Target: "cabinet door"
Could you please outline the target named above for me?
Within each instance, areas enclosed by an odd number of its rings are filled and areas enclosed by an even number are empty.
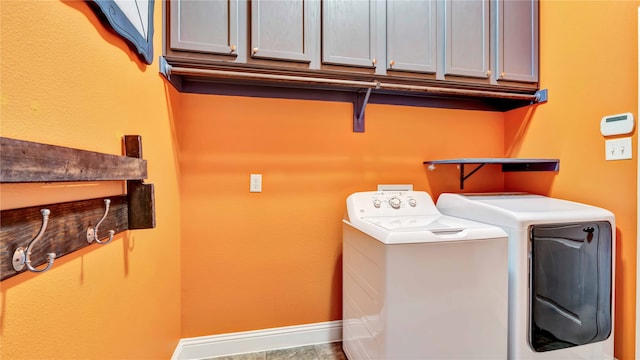
[[[538,82],[538,0],[498,0],[496,4],[497,8],[497,36],[496,79],[526,82]]]
[[[376,18],[376,0],[324,0],[322,4],[322,57],[323,63],[369,67],[375,67],[375,62]]]
[[[238,34],[238,0],[174,0],[170,3],[171,35],[170,48],[177,50],[185,50],[221,54],[237,54]]]
[[[445,40],[445,75],[455,75],[482,78],[489,78],[490,46],[490,25],[489,0],[447,0],[445,4],[444,26]]]
[[[316,30],[311,25],[318,24],[317,13],[312,11],[312,6],[319,6],[319,0],[262,0],[251,2],[251,21],[252,57],[278,59],[310,62],[309,38],[312,31],[319,31],[319,26]],[[317,15],[312,20],[313,13]]]
[[[389,69],[431,73],[436,73],[436,42],[437,36],[436,1],[397,0],[387,1],[387,61]]]

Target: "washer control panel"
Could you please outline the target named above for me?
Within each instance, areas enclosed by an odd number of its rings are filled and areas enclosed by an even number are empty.
[[[373,198],[373,204],[375,208],[379,208],[383,206],[383,203],[388,204],[391,208],[396,209],[400,209],[403,204],[403,198],[401,194],[398,196],[393,196],[386,198],[381,199],[377,198]],[[410,198],[404,199],[408,205],[412,207],[416,207],[418,202],[414,197],[408,197]]]
[[[347,209],[352,217],[355,214],[360,217],[367,216],[391,216],[414,215],[431,215],[440,214],[435,205],[431,197],[428,193],[421,191],[374,191],[355,193],[349,196],[347,200]]]

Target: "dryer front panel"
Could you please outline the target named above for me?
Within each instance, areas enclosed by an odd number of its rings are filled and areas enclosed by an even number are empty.
[[[582,345],[604,340],[610,336],[612,328],[612,229],[608,221],[571,224],[555,224],[535,225],[530,227],[531,252],[530,279],[530,323],[529,336],[530,344],[534,351],[541,352]]]

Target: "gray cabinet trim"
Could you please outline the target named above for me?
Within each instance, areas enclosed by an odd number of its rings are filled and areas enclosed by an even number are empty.
[[[521,0],[515,1],[501,0],[496,2],[496,36],[497,50],[495,79],[536,83],[538,79],[538,41],[539,5],[538,0]]]
[[[377,24],[377,0],[362,1],[340,0],[322,1],[322,63],[366,67],[377,67],[374,63],[376,52]]]
[[[235,55],[239,47],[238,42],[238,0],[217,1],[185,0],[175,0],[170,2],[171,10],[171,24],[170,45],[172,49],[180,50],[199,51],[209,53]]]
[[[445,42],[444,63],[444,74],[483,78],[489,78],[490,48],[490,23],[489,0],[450,0],[445,2],[443,18],[445,22],[444,31]]]
[[[319,0],[288,0],[266,1],[251,1],[251,33],[252,43],[250,51],[253,58],[266,58],[311,62],[310,48],[311,34],[315,30],[312,26],[319,23],[318,14],[313,7],[319,7]]]
[[[436,1],[395,0],[386,2],[387,36],[387,69],[432,73],[436,73],[437,27],[437,20]]]

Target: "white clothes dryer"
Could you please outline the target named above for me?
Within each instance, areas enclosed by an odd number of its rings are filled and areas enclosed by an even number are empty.
[[[614,351],[615,220],[614,214],[607,210],[589,205],[532,194],[440,194],[437,204],[438,209],[445,214],[498,226],[509,234],[509,359],[519,360],[536,359],[613,359]]]
[[[343,226],[343,348],[349,360],[372,359],[507,359],[507,320],[508,254],[506,233],[497,227],[440,214],[428,193],[417,191],[380,191],[355,193],[348,197],[346,216]]]

